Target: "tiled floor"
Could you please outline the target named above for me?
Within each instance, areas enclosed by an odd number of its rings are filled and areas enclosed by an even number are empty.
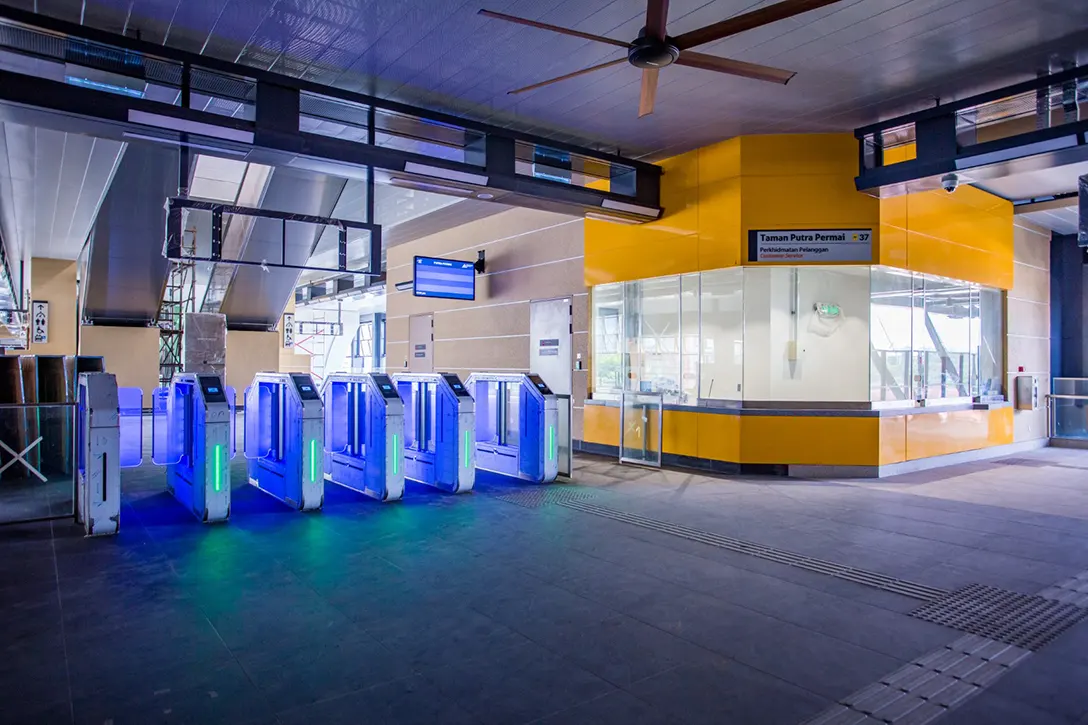
[[[521,488],[485,479],[471,495],[455,497],[410,485],[403,503],[384,505],[329,486],[324,512],[302,515],[237,482],[230,524],[201,526],[162,490],[163,471],[150,466],[125,472],[121,535],[89,541],[65,523],[0,528],[0,723],[116,725],[126,724],[481,723],[722,723],[798,725],[906,663],[957,639],[963,633],[908,616],[919,600],[590,514],[554,502],[533,507],[500,498]],[[574,488],[602,506],[949,589],[977,583],[1033,594],[1088,568],[1088,452],[1045,450],[1010,461],[978,464],[873,482],[707,477],[686,472],[638,470],[591,457],[578,461]],[[1064,723],[1088,725],[1088,623],[1083,621],[939,721],[939,725]]]

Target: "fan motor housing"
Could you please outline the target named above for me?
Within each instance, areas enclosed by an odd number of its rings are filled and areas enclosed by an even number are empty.
[[[641,33],[631,44],[628,51],[628,60],[631,65],[644,69],[651,69],[662,68],[672,64],[679,58],[680,51],[669,38],[661,39],[649,37]]]

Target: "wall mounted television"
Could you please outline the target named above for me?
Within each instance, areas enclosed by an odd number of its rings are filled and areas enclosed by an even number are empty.
[[[475,262],[419,256],[415,256],[414,261],[413,280],[414,296],[463,300],[475,300]]]

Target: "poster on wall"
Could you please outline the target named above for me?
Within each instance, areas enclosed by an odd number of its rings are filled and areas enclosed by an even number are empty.
[[[285,313],[283,316],[283,348],[293,348],[295,340],[295,317],[293,313]]]
[[[48,343],[48,321],[49,313],[47,301],[33,301],[31,307],[31,340],[32,344],[44,344]]]
[[[749,230],[749,262],[776,262],[781,263],[872,262],[872,229],[826,229],[822,230]]]

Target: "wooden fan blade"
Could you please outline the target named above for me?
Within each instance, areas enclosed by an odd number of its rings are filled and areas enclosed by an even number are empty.
[[[628,62],[626,58],[619,59],[596,65],[528,86],[513,90],[508,92],[508,94],[518,94],[526,92],[572,78],[587,74],[595,71]]]
[[[738,33],[833,4],[842,0],[784,0],[773,5],[746,13],[677,36],[672,40],[680,50],[691,48],[728,37]]]
[[[666,27],[669,4],[669,0],[648,0],[645,26],[648,34],[653,37],[663,39],[666,35]]]
[[[643,69],[640,95],[639,112],[639,118],[643,117],[652,113],[654,109],[656,93],[659,77],[659,69]]]
[[[505,21],[576,37],[584,39],[608,44],[628,49],[630,43],[557,26],[489,10],[481,9],[478,14]]]
[[[764,81],[782,84],[788,83],[796,73],[791,71],[703,54],[690,51],[682,51],[675,64],[679,65],[707,70]]]

